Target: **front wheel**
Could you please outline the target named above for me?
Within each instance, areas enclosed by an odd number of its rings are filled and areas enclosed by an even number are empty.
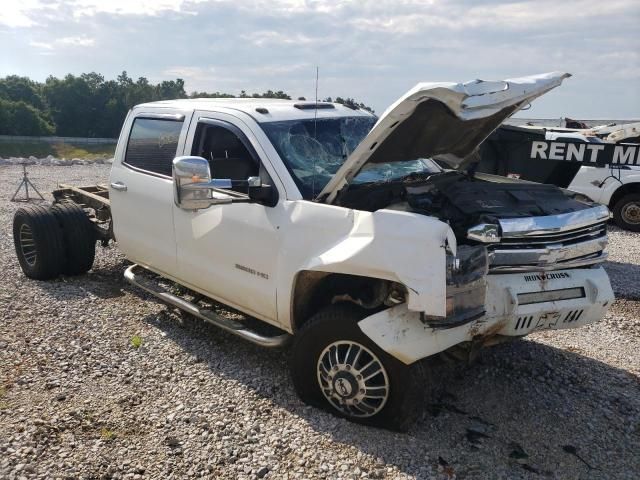
[[[291,370],[294,385],[299,396],[307,403],[324,409],[355,422],[401,431],[406,431],[421,413],[429,386],[426,368],[422,362],[408,366],[383,351],[368,338],[356,323],[367,315],[365,311],[351,304],[336,304],[325,308],[306,322],[295,336],[291,358]]]
[[[613,209],[613,216],[616,223],[619,227],[627,230],[639,232],[640,230],[640,194],[634,193],[626,195],[616,203]]]

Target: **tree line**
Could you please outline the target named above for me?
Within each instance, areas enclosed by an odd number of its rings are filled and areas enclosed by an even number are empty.
[[[289,95],[281,90],[250,94],[243,90],[237,95],[221,92],[193,92],[187,95],[182,78],[152,84],[145,76],[134,81],[124,70],[115,80],[105,80],[103,75],[93,72],[77,76],[69,74],[62,78],[50,76],[43,82],[38,82],[26,77],[13,75],[0,78],[0,135],[45,135],[116,138],[129,109],[135,105],[147,102],[183,98],[229,98],[240,97],[292,99]],[[337,97],[333,100],[328,96],[325,100],[344,104],[352,108],[362,108],[372,112],[371,108],[351,98]]]

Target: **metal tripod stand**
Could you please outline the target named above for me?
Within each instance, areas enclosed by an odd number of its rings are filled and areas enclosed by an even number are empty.
[[[21,182],[11,199],[12,202],[28,202],[33,199],[29,196],[29,188],[30,186],[40,198],[41,200],[45,200],[35,186],[28,177],[28,174],[26,168],[26,164],[22,164],[23,170],[23,177]],[[16,197],[24,185],[26,195],[25,198],[16,199]],[[33,197],[34,200],[38,198]]]

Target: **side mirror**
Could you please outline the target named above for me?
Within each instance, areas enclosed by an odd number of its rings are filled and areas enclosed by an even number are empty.
[[[274,207],[278,201],[277,189],[271,185],[263,184],[259,176],[253,176],[248,178],[247,182],[248,186],[248,195],[251,200],[262,204],[269,207]]]
[[[194,156],[177,157],[173,160],[172,171],[174,183],[174,200],[177,206],[186,210],[194,210],[206,208],[215,204],[231,203],[233,197],[217,192],[215,190],[232,188],[232,183],[230,179],[211,179],[209,163],[205,158]]]

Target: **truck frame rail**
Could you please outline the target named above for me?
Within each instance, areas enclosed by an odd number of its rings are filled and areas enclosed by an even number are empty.
[[[103,184],[84,186],[79,187],[66,184],[61,184],[52,193],[56,203],[68,202],[70,201],[76,203],[86,211],[88,216],[94,225],[98,239],[105,245],[111,240],[116,240],[113,231],[113,227],[108,186]]]

